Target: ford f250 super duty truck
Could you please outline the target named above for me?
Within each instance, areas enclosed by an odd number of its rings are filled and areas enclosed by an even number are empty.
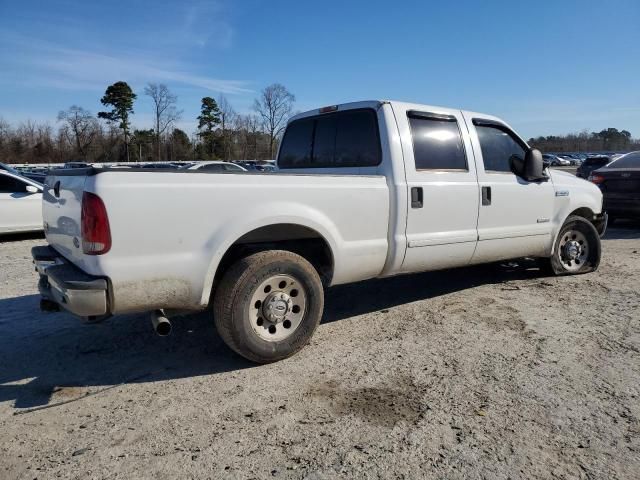
[[[212,304],[213,319],[222,338],[236,352],[255,362],[271,362],[292,355],[308,342],[322,317],[325,287],[379,277],[464,266],[520,257],[540,257],[554,274],[574,274],[595,271],[600,259],[600,236],[606,227],[606,215],[602,211],[602,195],[597,186],[563,172],[546,169],[540,152],[530,148],[503,120],[483,114],[432,106],[386,101],[366,101],[322,108],[297,115],[288,122],[278,154],[277,174],[102,168],[59,170],[47,176],[43,200],[44,226],[48,245],[33,249],[43,309],[60,307],[94,322],[119,313],[150,312],[158,332],[167,334],[172,314],[205,309]]]

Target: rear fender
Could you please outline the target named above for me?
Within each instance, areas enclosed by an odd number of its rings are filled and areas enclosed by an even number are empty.
[[[334,223],[327,217],[319,211],[303,206],[294,206],[293,212],[288,214],[268,215],[265,208],[256,209],[252,214],[252,220],[243,219],[231,224],[224,225],[213,234],[206,246],[207,250],[211,252],[211,259],[206,272],[201,299],[201,305],[207,305],[209,301],[214,279],[219,265],[225,253],[243,236],[259,228],[279,224],[292,224],[308,228],[318,233],[329,245],[335,264],[339,264],[340,245],[344,243]],[[287,204],[275,205],[271,204],[268,209],[270,212],[291,210],[292,206]]]

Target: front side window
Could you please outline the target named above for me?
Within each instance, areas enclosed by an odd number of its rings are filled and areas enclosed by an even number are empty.
[[[438,169],[443,170],[468,170],[467,163],[463,142],[458,124],[454,117],[431,117],[409,112],[409,119],[413,144],[415,166],[416,170]]]
[[[492,126],[476,125],[476,129],[480,143],[485,171],[506,172],[511,172],[510,157],[516,155],[523,159],[525,155],[525,148],[509,133],[503,129]]]
[[[0,193],[22,193],[26,192],[26,188],[27,184],[21,181],[7,175],[0,174]]]
[[[286,168],[366,167],[379,165],[381,161],[381,152],[376,113],[370,109],[348,110],[295,121],[288,126],[284,136],[278,159],[278,167]]]

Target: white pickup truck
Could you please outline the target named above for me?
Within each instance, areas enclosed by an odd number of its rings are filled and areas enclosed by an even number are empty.
[[[367,101],[320,108],[291,118],[278,151],[278,174],[243,172],[214,173],[198,170],[81,169],[56,171],[47,177],[43,201],[44,228],[49,246],[36,247],[32,253],[40,278],[43,310],[61,306],[79,316],[98,321],[114,314],[149,311],[158,332],[169,333],[168,316],[205,309],[212,304],[213,319],[222,338],[237,353],[255,362],[270,362],[292,355],[307,343],[322,318],[325,287],[379,277],[464,266],[520,257],[540,257],[554,274],[584,273],[597,269],[601,250],[599,237],[606,227],[606,215],[602,211],[602,195],[597,186],[563,172],[547,170],[540,152],[530,148],[506,123],[492,116],[453,109],[388,101]]]

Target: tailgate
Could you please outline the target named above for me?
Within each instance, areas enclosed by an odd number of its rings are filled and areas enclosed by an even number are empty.
[[[44,228],[47,242],[68,260],[79,262],[84,257],[81,246],[81,205],[85,182],[88,169],[75,169],[68,171],[53,171],[46,177],[43,195],[43,214]]]

